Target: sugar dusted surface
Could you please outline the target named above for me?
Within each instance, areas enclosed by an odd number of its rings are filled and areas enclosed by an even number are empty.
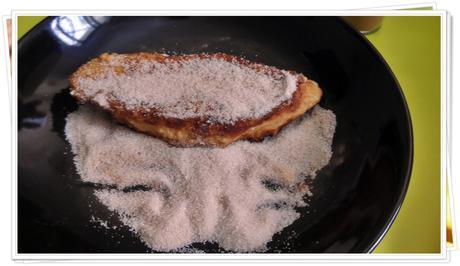
[[[281,104],[290,100],[297,87],[298,74],[293,74],[285,70],[267,71],[257,71],[250,67],[235,61],[230,62],[223,59],[215,58],[195,59],[180,61],[167,60],[163,63],[148,61],[129,63],[124,59],[124,55],[112,55],[113,59],[104,63],[103,72],[95,78],[80,77],[77,82],[87,98],[92,98],[105,108],[110,100],[121,101],[129,110],[141,107],[153,110],[164,117],[184,119],[193,118],[206,118],[211,122],[215,122],[231,124],[239,120],[260,118],[267,114]],[[116,74],[114,69],[121,68],[125,69],[124,74]],[[267,70],[268,67],[260,65],[263,69]]]
[[[300,215],[294,207],[305,205],[305,197],[311,192],[307,189],[298,191],[298,186],[307,178],[315,178],[317,171],[328,163],[332,154],[331,146],[336,124],[335,115],[330,111],[317,106],[297,121],[289,125],[275,137],[256,143],[241,141],[224,148],[181,148],[169,146],[162,141],[130,130],[112,122],[108,116],[87,107],[83,107],[68,116],[65,135],[71,144],[77,170],[83,180],[89,182],[114,185],[119,189],[102,189],[95,192],[96,197],[111,210],[118,214],[122,222],[132,228],[150,248],[160,251],[174,251],[196,242],[213,241],[228,251],[245,252],[262,251],[275,234],[298,219]],[[142,184],[152,190],[124,192],[120,189]],[[263,183],[267,180],[279,186],[276,190],[268,189]]]

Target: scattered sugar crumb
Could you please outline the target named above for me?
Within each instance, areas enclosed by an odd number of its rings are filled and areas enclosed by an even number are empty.
[[[107,229],[116,229],[119,227],[115,226],[110,226],[108,225],[108,221],[103,220],[92,215],[90,219],[90,222],[96,224],[101,227]]]

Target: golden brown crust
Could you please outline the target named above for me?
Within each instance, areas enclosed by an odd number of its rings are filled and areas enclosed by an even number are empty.
[[[164,117],[153,111],[139,107],[135,109],[128,109],[120,102],[116,100],[109,100],[109,106],[102,106],[94,99],[86,97],[83,88],[78,87],[78,78],[95,78],[104,71],[101,65],[104,61],[111,61],[113,54],[103,54],[97,58],[93,59],[81,67],[70,77],[71,93],[79,102],[90,102],[97,105],[110,112],[116,120],[136,130],[161,139],[171,144],[179,146],[213,146],[224,147],[238,140],[246,139],[257,141],[261,140],[265,137],[276,135],[282,127],[303,114],[318,103],[322,96],[322,91],[316,83],[300,74],[297,83],[297,88],[290,100],[283,102],[262,118],[241,120],[237,121],[233,124],[207,124],[207,118],[197,118],[181,119]],[[178,61],[196,58],[220,58],[228,61],[237,62],[259,71],[270,74],[281,72],[277,69],[260,64],[250,62],[244,59],[229,55],[223,54],[175,55],[169,56],[156,53],[137,53],[127,55],[125,59],[134,65],[143,60],[150,60],[160,62],[167,60]],[[126,70],[122,68],[114,69],[116,73],[121,74]]]

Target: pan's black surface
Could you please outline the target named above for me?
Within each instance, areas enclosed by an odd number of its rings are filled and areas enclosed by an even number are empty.
[[[334,153],[330,164],[321,171],[315,181],[309,209],[302,209],[302,217],[273,239],[268,252],[369,252],[375,247],[391,224],[401,205],[409,182],[412,159],[412,135],[409,113],[399,86],[385,62],[367,41],[338,18],[332,17],[114,17],[105,19],[88,17],[77,19],[51,17],[42,22],[20,40],[18,55],[18,253],[150,252],[127,228],[107,230],[90,222],[92,216],[102,217],[114,225],[119,225],[117,219],[92,196],[93,187],[80,183],[74,168],[69,147],[63,136],[66,115],[78,107],[68,93],[68,76],[89,59],[105,52],[161,51],[183,53],[222,52],[238,55],[266,64],[298,71],[319,82],[325,93],[321,105],[336,112],[338,124],[333,146]],[[208,252],[221,252],[217,245],[196,245]]]

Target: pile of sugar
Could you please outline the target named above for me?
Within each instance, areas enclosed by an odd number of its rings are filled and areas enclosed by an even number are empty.
[[[256,143],[241,141],[224,148],[179,148],[169,146],[162,141],[133,131],[112,122],[109,117],[86,107],[81,108],[68,116],[65,135],[71,144],[77,170],[84,181],[114,185],[119,189],[105,189],[94,191],[97,198],[111,210],[117,212],[122,222],[133,229],[152,250],[165,251],[176,250],[196,242],[215,241],[224,249],[237,252],[261,251],[277,232],[294,222],[299,216],[294,207],[305,205],[304,196],[310,191],[297,189],[306,178],[314,178],[317,171],[328,163],[332,153],[331,148],[336,122],[334,113],[318,106],[285,128],[275,137]],[[148,186],[151,190],[125,192],[123,188],[138,185]],[[276,189],[269,189],[265,184],[266,179],[278,185]]]
[[[166,61],[162,63],[148,61],[132,63],[126,63],[122,55],[113,55],[114,59],[108,62],[100,76],[95,79],[87,77],[79,77],[78,86],[84,89],[86,96],[93,98],[102,106],[106,106],[110,97],[122,102],[129,109],[138,107],[151,108],[166,117],[184,119],[198,117],[206,117],[211,122],[231,124],[238,120],[262,117],[280,104],[291,99],[293,93],[296,89],[298,74],[292,74],[286,71],[257,71],[245,65],[214,58],[202,59],[193,59],[186,61]],[[125,68],[125,73],[121,75],[114,74],[114,69]]]

